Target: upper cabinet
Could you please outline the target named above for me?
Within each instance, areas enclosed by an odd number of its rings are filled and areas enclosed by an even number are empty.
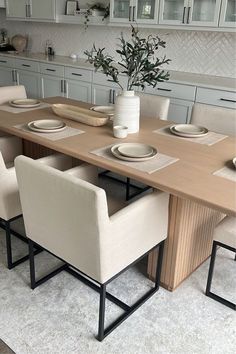
[[[117,22],[144,23],[148,24],[157,23],[158,5],[158,0],[110,0],[110,22]]]
[[[162,24],[176,25],[187,26],[187,25],[194,26],[207,26],[216,27],[218,26],[218,22],[220,10],[221,0],[160,0],[159,23]]]
[[[219,23],[220,27],[235,27],[236,23],[236,1],[234,0],[222,0],[222,5],[221,10],[220,21]]]
[[[7,0],[6,4],[7,8],[6,15],[8,19],[12,19],[35,20],[50,21],[55,20],[56,16],[55,7],[56,5],[55,0]]]

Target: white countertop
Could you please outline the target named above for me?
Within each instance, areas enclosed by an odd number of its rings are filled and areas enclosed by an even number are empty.
[[[170,82],[184,84],[194,86],[204,87],[222,90],[236,91],[236,79],[234,78],[223,77],[192,73],[188,72],[185,72],[168,70],[170,74]],[[61,56],[57,55],[53,57],[48,57],[41,53],[35,53],[25,52],[17,54],[8,53],[0,52],[0,55],[2,55],[13,58],[29,59],[30,60],[62,65],[81,68],[93,70],[95,68],[84,59],[72,59],[66,56]]]

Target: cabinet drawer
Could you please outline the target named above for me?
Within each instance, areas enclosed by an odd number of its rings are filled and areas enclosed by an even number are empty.
[[[55,76],[64,77],[64,66],[51,64],[44,63],[40,63],[40,72],[43,74],[51,75]]]
[[[148,86],[146,87],[145,92],[147,93],[164,96],[166,97],[175,98],[193,101],[195,100],[196,88],[195,86],[185,85],[172,83],[168,82],[163,82],[165,83],[158,83],[157,87],[153,88]]]
[[[118,85],[112,81],[109,80],[112,80],[108,78],[105,74],[98,72],[94,72],[93,81],[94,84],[96,84],[108,86],[116,88],[120,88],[119,85]],[[126,89],[127,81],[126,77],[124,76],[120,76],[120,84],[124,87],[122,88]]]
[[[93,71],[84,69],[69,67],[65,67],[65,78],[76,80],[84,81],[89,82],[93,81],[92,80],[92,72]]]
[[[15,68],[18,69],[22,69],[28,71],[39,72],[39,63],[34,61],[19,59],[18,58],[15,62]]]
[[[236,108],[236,92],[220,90],[209,89],[203,88],[197,88],[196,102],[198,102],[208,104],[225,107],[228,108]]]
[[[0,66],[3,67],[14,67],[15,65],[15,59],[6,57],[4,56],[0,56]]]

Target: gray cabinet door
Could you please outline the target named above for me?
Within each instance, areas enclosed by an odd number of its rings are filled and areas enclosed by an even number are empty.
[[[118,90],[110,86],[105,86],[94,84],[92,87],[92,103],[98,105],[107,105],[114,104],[115,102],[115,98],[117,94]]]
[[[61,78],[48,75],[42,75],[41,78],[42,96],[43,98],[57,96],[64,96],[64,80]]]
[[[170,105],[168,115],[168,119],[177,123],[181,123],[184,124],[189,122],[191,117],[192,107],[194,103],[194,102],[187,101],[179,99],[170,99]]]
[[[73,99],[79,100],[85,102],[91,103],[91,83],[83,82],[85,81],[75,80],[68,80],[67,78],[66,83],[66,97]]]
[[[7,8],[6,15],[9,18],[26,18],[26,13],[27,9],[26,6],[28,6],[28,1],[24,0],[7,0],[6,5],[6,10]]]
[[[40,74],[38,73],[31,72],[22,70],[17,70],[17,81],[19,85],[24,85],[27,93],[27,97],[32,98],[40,98],[42,97],[41,92],[40,78]]]
[[[10,68],[0,67],[0,86],[10,86],[15,84],[13,80],[13,69]]]
[[[55,19],[55,0],[32,0],[30,1],[31,5],[31,16],[29,16],[33,19],[36,19],[51,20]]]

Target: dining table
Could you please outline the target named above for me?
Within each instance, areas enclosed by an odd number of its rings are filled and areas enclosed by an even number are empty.
[[[88,109],[93,105],[86,103],[62,97],[52,97],[41,100],[46,105],[33,109],[14,112],[0,108],[0,130],[22,138],[24,155],[34,158],[41,157],[56,151],[97,166],[101,168],[132,179],[170,194],[169,209],[168,235],[165,245],[161,283],[168,290],[173,291],[178,286],[209,257],[211,252],[213,233],[216,224],[227,215],[236,216],[236,184],[234,179],[217,173],[226,167],[232,170],[231,174],[236,174],[232,161],[236,154],[236,144],[235,137],[219,135],[215,142],[207,143],[199,143],[199,138],[191,139],[170,134],[169,128],[174,122],[141,117],[139,133],[130,134],[124,139],[118,139],[113,136],[112,121],[108,121],[105,125],[96,127],[81,123],[71,119],[58,117],[53,111],[51,106],[56,103],[73,105]],[[109,158],[96,152],[105,147],[109,147],[119,143],[143,143],[155,148],[158,154],[171,158],[172,163],[160,168],[148,172],[139,168],[131,162],[122,163],[122,161],[113,157]],[[27,123],[42,119],[61,119],[75,133],[62,136],[57,139],[49,139],[49,134],[38,134],[27,129]],[[156,260],[159,254],[155,251],[151,251],[148,258],[147,273],[150,279],[154,279],[155,275]]]

